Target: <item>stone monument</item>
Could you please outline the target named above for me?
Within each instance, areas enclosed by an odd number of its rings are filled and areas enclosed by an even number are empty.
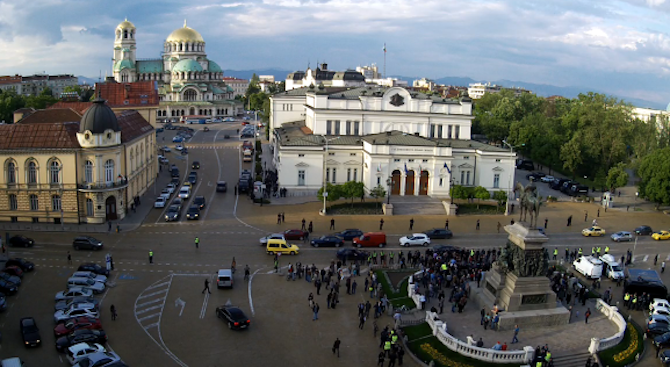
[[[550,238],[528,223],[520,221],[512,225],[505,226],[505,230],[509,235],[507,243],[493,267],[485,276],[483,290],[479,295],[479,300],[483,307],[491,307],[495,304],[504,311],[499,314],[500,319],[499,330],[513,329],[516,324],[543,326],[565,324],[569,322],[569,311],[556,301],[557,297],[550,287],[550,281],[547,276],[549,253],[542,247]],[[538,218],[539,206],[534,187],[522,187],[521,205],[522,211],[531,212],[531,223]],[[520,219],[525,219],[522,213]]]

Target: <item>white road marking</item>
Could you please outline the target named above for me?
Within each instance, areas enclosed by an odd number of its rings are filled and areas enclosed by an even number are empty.
[[[182,316],[184,308],[185,308],[185,301],[181,300],[181,298],[177,298],[177,300],[175,300],[175,307],[177,307],[181,306],[181,310],[180,311],[179,316]]]
[[[644,262],[648,261],[649,255],[645,255],[643,259],[643,263]]]
[[[150,311],[157,309],[159,309],[163,306],[161,305],[156,305],[158,306],[154,306],[143,309],[139,311],[136,310],[135,313],[137,315],[143,314]],[[163,301],[163,299],[160,299],[160,301]]]
[[[253,305],[252,292],[252,282],[254,277],[257,273],[263,269],[264,268],[259,268],[251,275],[249,280],[248,283],[248,298],[251,312],[255,317],[255,310]]]
[[[160,298],[156,298],[158,299],[154,299],[154,300],[139,304],[136,304],[135,307],[137,308],[141,308],[149,305],[155,303],[160,302],[164,299]]]
[[[137,300],[142,299],[165,293],[167,293],[169,289],[164,289],[166,290],[163,290],[151,293],[144,295],[141,296],[136,299],[139,299]]]
[[[160,317],[161,315],[161,313],[159,312],[157,313],[143,317],[144,318],[137,318],[137,315],[136,318],[138,322],[142,322],[142,321],[156,317]]]
[[[170,284],[169,280],[168,282],[165,282],[153,285],[145,289],[146,290],[148,290],[164,286]]]

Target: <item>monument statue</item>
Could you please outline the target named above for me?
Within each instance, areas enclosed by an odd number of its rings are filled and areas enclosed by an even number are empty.
[[[501,255],[496,262],[500,270],[504,273],[510,272],[519,277],[530,277],[545,276],[548,268],[549,253],[546,249],[532,250],[525,250],[508,241],[505,247],[501,248]]]
[[[514,191],[519,191],[520,213],[519,221],[526,221],[527,215],[530,211],[530,226],[532,227],[537,226],[541,201],[537,194],[537,189],[532,182],[530,184],[525,186],[518,182]]]

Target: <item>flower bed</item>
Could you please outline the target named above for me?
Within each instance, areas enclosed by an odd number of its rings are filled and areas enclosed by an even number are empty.
[[[626,324],[627,326],[623,341],[616,346],[599,353],[599,357],[605,366],[615,367],[620,366],[626,366],[639,358],[643,351],[642,332],[630,322]]]
[[[416,308],[416,305],[412,299],[408,296],[407,291],[407,286],[408,280],[407,278],[402,281],[398,290],[398,292],[395,292],[395,288],[389,283],[390,280],[386,274],[386,272],[382,270],[376,270],[375,273],[377,277],[377,280],[381,283],[384,294],[386,294],[393,307],[396,308],[404,306],[408,309]]]

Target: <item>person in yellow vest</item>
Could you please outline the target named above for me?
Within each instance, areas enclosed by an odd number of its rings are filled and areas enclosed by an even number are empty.
[[[595,246],[593,246],[591,250],[591,256],[595,256]]]
[[[601,248],[599,245],[596,250],[597,256],[599,257],[601,252]]]
[[[609,250],[609,246],[606,246],[605,249],[605,254],[608,254]]]
[[[390,251],[389,254],[389,265],[394,265],[394,255],[393,251]]]
[[[557,260],[558,252],[558,251],[557,247],[556,247],[553,252],[553,260]]]
[[[578,256],[579,256],[581,257],[583,253],[583,251],[581,247],[579,248],[578,249]]]
[[[387,357],[391,350],[391,341],[387,340],[384,344],[384,352],[386,353]]]
[[[396,345],[398,339],[398,335],[394,333],[393,334],[391,337],[391,341],[392,345]]]
[[[632,298],[631,304],[631,308],[634,310],[635,310],[637,305],[638,299],[637,294],[635,294]]]
[[[373,255],[373,263],[376,264],[377,264],[377,253],[378,252],[374,251],[372,257]]]
[[[625,306],[628,308],[626,309],[630,309],[630,303],[631,297],[630,293],[627,292],[624,296],[624,306]]]
[[[447,267],[446,263],[443,263],[441,266],[441,271],[445,272],[447,271]]]
[[[470,257],[474,257],[475,253],[475,252],[472,248],[470,252]]]
[[[538,367],[543,367],[543,361],[540,361],[536,362],[535,366]]]
[[[550,360],[552,355],[550,351],[547,351],[545,356],[545,360],[548,364]]]

